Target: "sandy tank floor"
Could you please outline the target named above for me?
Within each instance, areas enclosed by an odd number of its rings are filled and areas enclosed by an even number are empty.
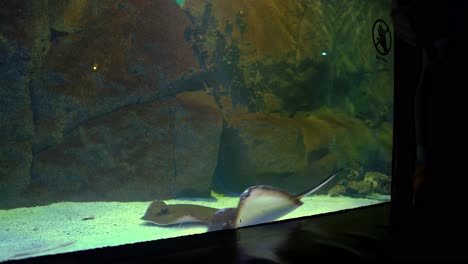
[[[197,234],[206,232],[206,226],[200,225],[180,225],[168,227],[160,227],[146,222],[140,219],[144,214],[151,201],[146,202],[64,202],[43,206],[5,210],[0,210],[0,262],[15,259],[20,259],[44,255],[61,253],[141,242]],[[382,202],[389,201],[390,197],[384,196],[365,198],[333,197],[322,195],[317,195],[303,198],[303,205],[277,221],[293,218],[320,214],[381,203]],[[208,206],[215,208],[237,207],[238,197],[221,197],[216,199],[204,200],[166,200],[166,204],[180,204],[184,203]]]

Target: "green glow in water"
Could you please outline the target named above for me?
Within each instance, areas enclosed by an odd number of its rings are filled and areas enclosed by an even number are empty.
[[[182,5],[185,1],[186,0],[176,0],[176,2],[178,5]]]

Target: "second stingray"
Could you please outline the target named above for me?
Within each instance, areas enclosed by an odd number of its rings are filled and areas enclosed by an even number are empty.
[[[149,206],[145,214],[141,219],[152,223],[157,225],[164,226],[175,225],[189,223],[193,223],[208,224],[218,209],[204,206],[188,204],[179,204],[167,205],[164,201],[158,200],[154,200]]]

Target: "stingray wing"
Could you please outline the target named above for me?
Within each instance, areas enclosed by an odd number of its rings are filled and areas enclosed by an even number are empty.
[[[277,188],[271,186],[261,185],[257,185],[249,188],[241,194],[235,221],[235,227],[240,227],[253,225],[270,222],[276,220],[292,211],[303,204],[300,200]]]

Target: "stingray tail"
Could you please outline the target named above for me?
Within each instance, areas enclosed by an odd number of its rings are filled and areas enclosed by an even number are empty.
[[[298,199],[300,199],[313,193],[318,190],[325,185],[330,181],[343,170],[342,168],[338,170],[337,171],[326,178],[320,183],[316,186],[311,189],[308,190],[298,194],[295,197]]]

